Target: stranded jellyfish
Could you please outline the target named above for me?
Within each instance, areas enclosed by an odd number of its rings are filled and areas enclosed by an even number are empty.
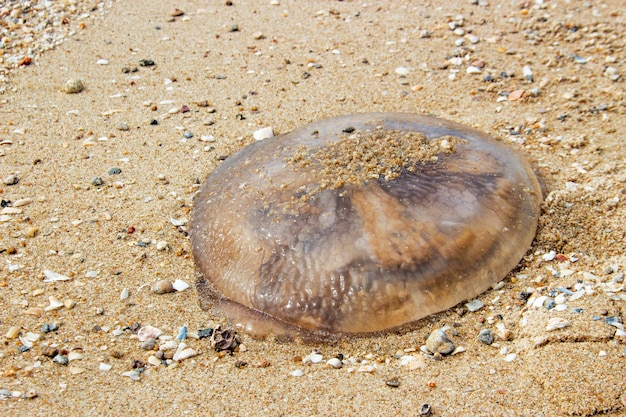
[[[540,184],[528,163],[513,150],[478,131],[432,117],[401,113],[373,113],[349,115],[320,121],[283,135],[257,142],[232,155],[208,176],[195,200],[190,229],[192,252],[202,275],[197,284],[202,308],[216,307],[241,328],[257,335],[332,337],[367,334],[403,328],[424,317],[449,308],[483,292],[510,272],[529,248],[535,235],[541,200]]]

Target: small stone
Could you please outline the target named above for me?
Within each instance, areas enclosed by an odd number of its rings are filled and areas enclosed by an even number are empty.
[[[108,172],[109,175],[117,175],[121,173],[123,171],[119,168],[115,167],[111,168],[110,168]]]
[[[187,131],[183,133],[183,137],[187,139],[190,139],[194,137],[192,136],[194,136],[192,132],[189,132]]]
[[[492,332],[488,329],[482,329],[479,333],[478,337],[479,341],[487,345],[491,345],[493,343],[494,339]]]
[[[150,67],[155,65],[155,63],[153,60],[149,59],[142,59],[140,60],[139,61],[139,65],[143,67]]]
[[[96,63],[98,65],[108,65],[109,63],[109,61],[105,59],[98,59]]]
[[[402,77],[405,76],[406,76],[410,73],[410,69],[405,67],[397,67],[395,71],[395,73]]]
[[[212,328],[205,328],[207,329],[202,329],[198,330],[198,338],[201,339],[208,338],[212,336],[214,329]]]
[[[125,288],[121,291],[120,296],[120,300],[122,301],[129,298],[129,292],[128,288]]]
[[[291,372],[290,375],[296,377],[300,377],[304,375],[304,373],[300,370],[298,369]]]
[[[19,177],[18,179],[17,175],[12,174],[10,175],[9,175],[3,179],[3,183],[6,185],[14,185],[18,183],[19,181]]]
[[[170,16],[174,17],[178,17],[184,15],[185,13],[184,11],[178,8],[174,8],[174,9],[171,13],[170,11]]]
[[[117,129],[121,131],[126,131],[130,130],[129,126],[125,123],[123,122],[121,122],[117,124]]]
[[[84,355],[81,350],[72,350],[67,356],[68,362],[74,361],[76,360],[80,360],[84,359]]]
[[[150,338],[154,338],[155,339],[159,337],[162,333],[163,332],[159,329],[151,326],[144,326],[138,331],[137,336],[139,340],[143,342]]]
[[[398,378],[396,377],[384,381],[386,385],[391,387],[396,388],[400,386],[400,382]]]
[[[66,355],[56,354],[58,355],[54,356],[53,361],[61,365],[66,365],[70,362],[69,361]]]
[[[170,280],[161,280],[156,283],[156,284],[152,289],[154,293],[159,294],[173,293],[175,290]]]
[[[533,72],[529,65],[527,65],[523,67],[523,75],[525,79],[532,82],[534,81],[533,76]]]
[[[450,353],[454,350],[455,346],[449,339],[444,331],[440,329],[436,329],[431,333],[426,342],[426,347],[430,353],[434,354],[437,353],[444,355],[446,355]]]
[[[620,318],[615,316],[610,316],[605,318],[605,323],[611,326],[615,327],[619,329],[624,330],[624,326]]]
[[[154,338],[147,338],[141,345],[141,349],[148,351],[154,350],[156,346],[156,339]]]
[[[65,83],[63,89],[64,92],[68,94],[73,94],[82,92],[84,90],[84,86],[80,78],[69,78]]]
[[[265,127],[255,131],[253,134],[254,139],[258,141],[270,138],[274,136],[274,135],[272,127]]]
[[[91,181],[92,185],[96,186],[100,186],[104,184],[104,181],[99,177],[93,177]]]
[[[258,32],[253,33],[253,38],[257,40],[264,39],[265,37],[265,35],[261,32],[260,31]]]
[[[475,299],[465,304],[466,308],[471,312],[474,312],[480,310],[484,305],[485,304],[481,301],[477,299]]]
[[[109,371],[112,367],[112,365],[104,363],[100,363],[99,365],[99,369],[102,371]]]
[[[189,288],[189,284],[184,281],[180,280],[181,279],[176,279],[172,285],[175,290],[179,292],[182,291],[183,291]]]
[[[468,66],[466,70],[467,73],[470,74],[479,74],[482,72],[481,68],[474,66]]]

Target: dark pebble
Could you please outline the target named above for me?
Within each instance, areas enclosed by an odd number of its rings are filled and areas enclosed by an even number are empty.
[[[552,299],[547,299],[544,303],[544,307],[549,310],[553,309],[556,305],[555,301]]]
[[[246,365],[247,367],[247,362],[242,360],[237,360],[235,363],[235,367],[240,369],[245,367]]]
[[[123,171],[120,168],[114,167],[108,171],[109,176],[110,175],[116,175],[121,173]]]
[[[198,331],[198,335],[199,339],[207,338],[212,336],[214,329],[212,328],[207,328],[205,329],[201,329]]]
[[[239,30],[239,28],[237,24],[233,24],[235,25],[232,25],[230,31],[233,32],[238,32]]]
[[[18,347],[20,348],[18,348],[21,353],[24,353],[30,350],[30,348],[26,346],[22,345],[20,346]]]
[[[350,126],[351,127],[347,127],[342,130],[343,133],[353,133],[356,129],[354,127]]]
[[[524,291],[520,293],[520,296],[519,296],[522,301],[527,302],[530,297],[531,297],[532,293],[533,292]]]
[[[104,184],[104,181],[99,177],[93,177],[91,183],[95,186],[100,186]]]
[[[483,80],[483,81],[488,82],[493,82],[495,80],[493,76],[489,75],[486,75]]]
[[[391,387],[396,388],[400,386],[400,382],[399,379],[394,377],[386,381],[385,382],[386,385]]]
[[[605,319],[605,323],[613,326],[618,327],[617,325],[622,323],[621,319],[618,317],[614,316],[610,316]]]
[[[49,324],[45,323],[44,325],[43,323],[41,330],[43,333],[47,333],[52,332],[58,330],[58,325],[55,323],[51,323]]]
[[[419,415],[421,416],[425,416],[427,417],[431,415],[432,411],[432,409],[430,405],[428,404],[424,404],[420,407],[419,411]]]
[[[143,59],[139,60],[139,65],[143,67],[147,67],[154,66],[155,64],[155,62],[153,60],[149,59]]]
[[[478,339],[479,341],[487,345],[491,345],[493,343],[494,339],[492,332],[488,329],[483,329],[479,332]]]
[[[572,308],[572,313],[581,313],[583,310],[583,308]]]
[[[158,120],[154,119],[152,119],[150,123],[152,125],[158,125]]]
[[[155,353],[155,357],[160,360],[164,360],[164,352],[162,351],[158,351]]]
[[[183,138],[189,139],[194,137],[192,136],[194,136],[192,132],[184,132],[183,136],[185,137]]]
[[[51,347],[45,347],[42,352],[43,355],[47,357],[53,358],[57,356],[58,354],[58,349]]]

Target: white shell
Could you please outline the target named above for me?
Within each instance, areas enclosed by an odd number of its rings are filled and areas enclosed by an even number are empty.
[[[548,321],[548,325],[546,327],[546,331],[552,331],[568,327],[572,324],[571,323],[570,321],[566,319],[558,317],[553,317]]]
[[[71,278],[67,276],[55,272],[50,270],[43,270],[44,274],[46,278],[42,281],[45,283],[70,280]]]
[[[331,367],[336,369],[340,369],[343,365],[341,361],[337,358],[330,358],[326,363]]]
[[[175,290],[178,291],[183,291],[189,288],[189,284],[186,283],[186,282],[179,279],[176,279],[172,285]]]
[[[253,134],[254,139],[258,141],[270,138],[274,136],[273,130],[271,126],[270,127],[266,127],[256,130]]]

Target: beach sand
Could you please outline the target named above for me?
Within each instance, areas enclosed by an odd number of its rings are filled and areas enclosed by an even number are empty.
[[[176,415],[237,416],[416,415],[427,403],[435,416],[559,416],[624,415],[626,411],[626,337],[623,332],[626,297],[623,274],[626,263],[624,97],[626,3],[569,1],[461,2],[359,1],[120,1],[103,3],[65,1],[56,25],[30,35],[21,29],[38,10],[25,10],[8,23],[15,5],[8,5],[4,18],[2,93],[0,99],[0,199],[10,203],[0,217],[0,393],[3,415]],[[269,125],[277,135],[327,117],[374,110],[430,114],[482,130],[531,159],[547,188],[536,239],[520,264],[497,288],[479,296],[485,307],[473,313],[462,305],[419,321],[411,332],[312,345],[253,339],[242,333],[243,347],[225,356],[212,349],[207,339],[196,339],[198,330],[225,324],[224,318],[200,309],[194,285],[197,276],[186,231],[197,187],[224,158],[254,141],[253,132]],[[144,351],[135,331],[138,325],[156,327],[173,340],[184,325],[191,335],[185,342],[197,355],[166,366],[147,362],[156,351]],[[446,325],[453,344],[466,350],[436,361],[419,351],[429,333]],[[163,279],[185,281],[190,289],[157,295],[148,287]],[[50,32],[63,34],[63,42],[44,53],[32,45]],[[64,91],[67,80],[79,78],[85,89],[72,95]],[[480,329],[489,329],[497,336],[490,347],[477,340]],[[302,364],[314,347],[324,356],[320,364]],[[324,362],[341,353],[347,362],[340,370]],[[74,359],[65,366],[52,360],[54,350]],[[45,283],[45,269],[69,279]],[[42,325],[55,323],[59,329],[44,334]],[[545,300],[558,303],[550,310],[541,305]],[[548,323],[568,326],[547,331]],[[52,310],[50,298],[64,304]],[[154,65],[141,66],[140,60],[152,60]]]

